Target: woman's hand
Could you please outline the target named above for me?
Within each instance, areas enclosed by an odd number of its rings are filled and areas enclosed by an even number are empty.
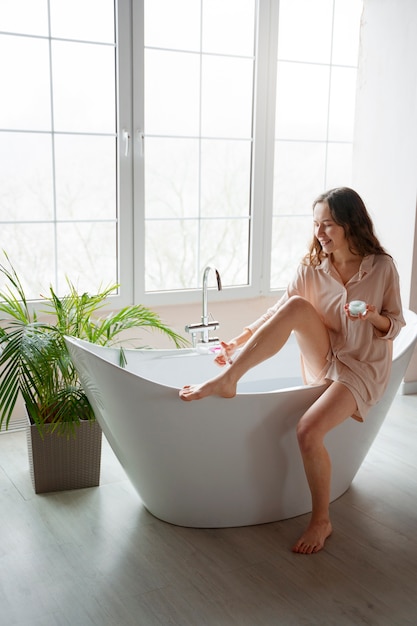
[[[372,323],[373,325],[380,334],[383,335],[387,333],[390,327],[391,323],[387,317],[380,314],[375,306],[370,304],[366,304],[366,309],[364,313],[360,313],[357,315],[352,315],[349,310],[349,304],[345,304],[344,309],[347,317],[353,321],[366,321]]]
[[[236,350],[238,346],[236,340],[232,340],[227,343],[222,341],[220,343],[221,349],[221,353],[213,360],[220,366],[224,366],[232,362],[232,357]]]
[[[222,366],[232,363],[232,357],[238,348],[242,346],[249,340],[253,333],[247,328],[245,328],[240,335],[237,336],[233,339],[228,342],[220,342],[221,352],[214,360],[218,365]]]
[[[358,313],[353,315],[350,311],[350,307],[349,303],[348,303],[344,305],[344,307],[345,313],[349,319],[353,321],[364,320],[368,320],[368,312],[371,308],[372,309],[376,312],[376,308],[375,306],[366,304],[366,308],[364,312],[362,313]]]

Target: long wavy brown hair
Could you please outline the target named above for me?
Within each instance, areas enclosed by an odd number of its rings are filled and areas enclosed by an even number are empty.
[[[374,232],[373,223],[362,199],[354,190],[347,187],[340,187],[328,191],[318,196],[313,204],[313,210],[318,203],[327,203],[333,220],[339,225],[343,227],[351,252],[362,257],[372,254],[388,254],[379,241]],[[314,235],[309,250],[304,259],[304,263],[315,266],[319,265],[326,255],[323,251],[322,246]]]

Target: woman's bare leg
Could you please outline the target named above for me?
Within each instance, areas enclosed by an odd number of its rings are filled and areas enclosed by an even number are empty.
[[[210,395],[215,395],[223,397],[233,397],[236,393],[237,382],[251,368],[272,356],[281,349],[286,342],[292,330],[296,332],[297,339],[304,357],[308,362],[310,368],[319,373],[325,365],[330,343],[327,329],[315,309],[308,301],[301,297],[296,296],[291,298],[263,325],[256,331],[229,367],[216,377],[200,385],[185,386],[180,392],[180,398],[187,401],[200,399]]]
[[[307,411],[300,420],[297,429],[297,435],[306,475],[312,498],[312,512],[309,526],[293,547],[293,551],[298,553],[309,554],[317,552],[323,548],[325,541],[332,531],[329,512],[331,473],[331,464],[329,456],[323,442],[327,432],[347,419],[356,409],[356,402],[350,390],[341,383],[333,382],[320,397]]]

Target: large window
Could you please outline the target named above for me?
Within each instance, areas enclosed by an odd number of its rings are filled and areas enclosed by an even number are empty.
[[[6,250],[34,298],[51,283],[63,293],[66,274],[82,289],[90,290],[118,281],[121,286],[117,301],[169,302],[191,297],[200,286],[202,270],[208,263],[218,266],[224,285],[235,296],[252,295],[283,287],[303,253],[311,231],[311,201],[328,186],[350,184],[352,131],[361,0],[107,0],[3,0],[0,4],[0,78],[3,90],[0,105],[0,248]]]

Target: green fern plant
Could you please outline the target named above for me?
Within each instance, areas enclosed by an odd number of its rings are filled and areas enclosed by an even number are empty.
[[[7,266],[0,263],[0,275],[6,284],[0,291],[0,428],[8,426],[19,395],[23,397],[31,421],[37,425],[41,433],[45,424],[50,424],[52,429],[65,434],[73,433],[82,420],[94,420],[94,413],[83,389],[65,344],[64,336],[72,336],[105,346],[114,345],[119,342],[124,331],[134,329],[156,330],[162,332],[178,347],[185,345],[187,341],[165,325],[157,314],[143,305],[133,305],[100,317],[96,314],[105,304],[107,297],[116,290],[117,284],[101,290],[96,294],[80,293],[68,279],[68,294],[60,298],[50,286],[49,296],[42,296],[46,309],[40,313],[51,316],[51,324],[40,321],[38,315],[27,299],[21,281],[5,252]],[[121,361],[123,361],[123,352],[121,348]]]

